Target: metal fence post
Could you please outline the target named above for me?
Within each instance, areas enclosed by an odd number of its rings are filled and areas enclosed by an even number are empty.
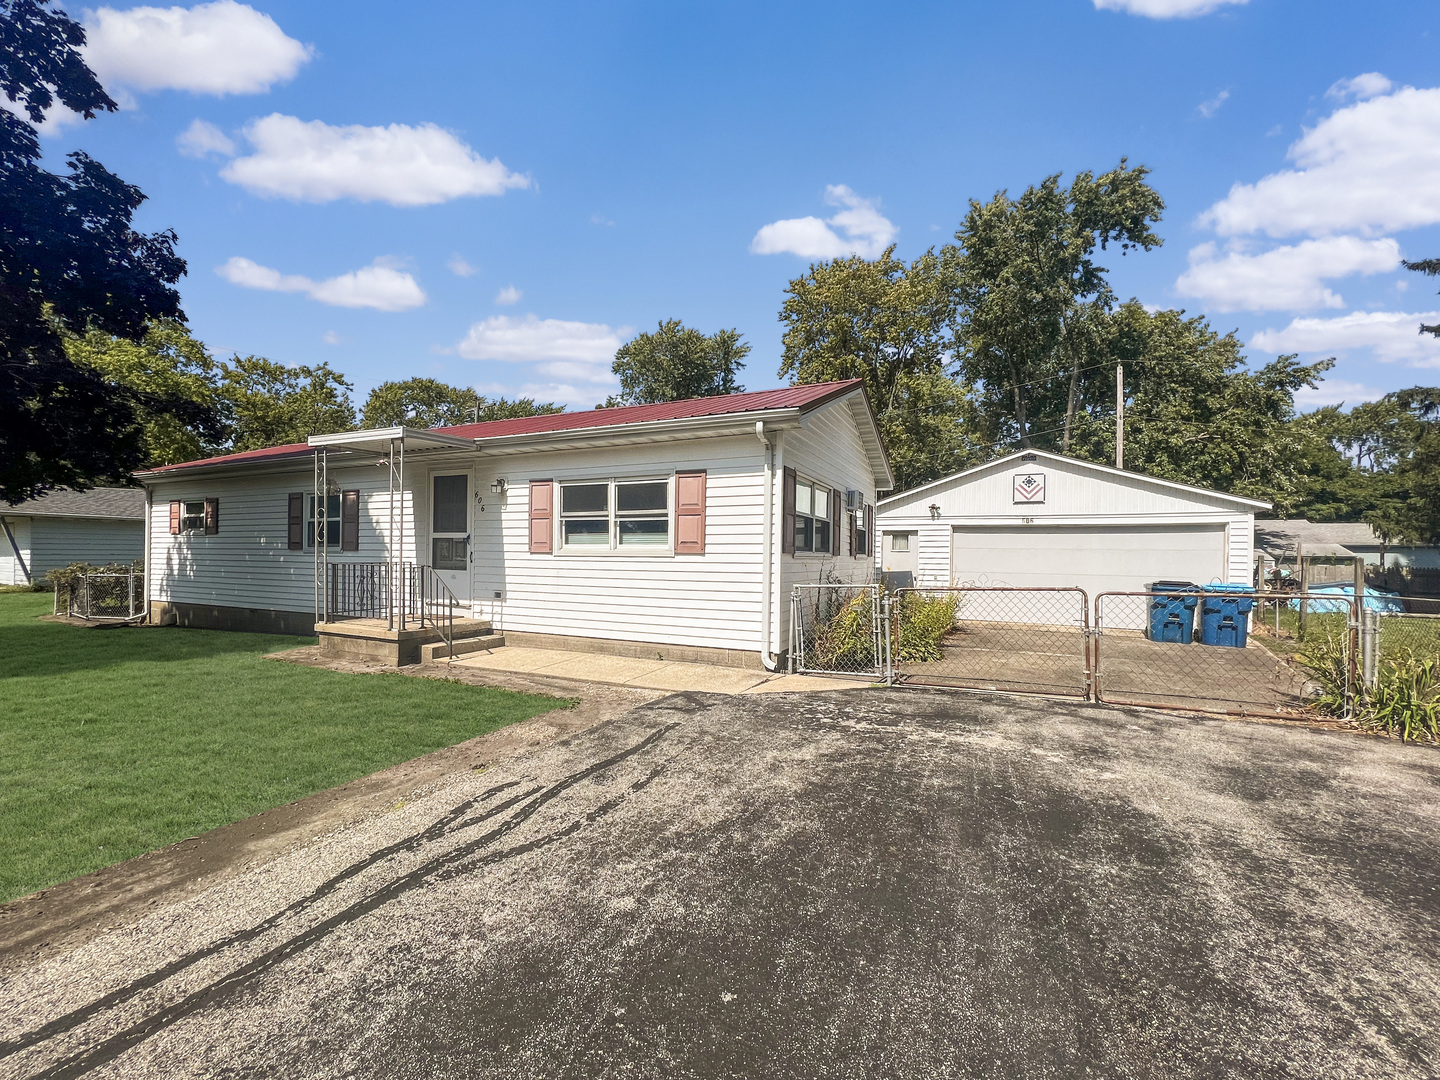
[[[1361,620],[1362,685],[1366,690],[1373,687],[1378,677],[1379,647],[1379,632],[1380,612],[1362,609]]]

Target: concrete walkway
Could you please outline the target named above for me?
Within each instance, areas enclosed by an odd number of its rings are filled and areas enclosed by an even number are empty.
[[[757,693],[820,691],[871,686],[868,681],[779,674],[714,665],[627,657],[572,651],[508,646],[490,651],[471,654],[451,660],[452,665],[494,671],[531,674],[589,682],[671,691],[698,691],[733,695]]]

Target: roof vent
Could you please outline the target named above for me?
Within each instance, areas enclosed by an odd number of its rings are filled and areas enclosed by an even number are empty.
[[[1021,456],[1020,461],[1028,463],[1038,461],[1038,456],[1033,453],[1027,453]]]

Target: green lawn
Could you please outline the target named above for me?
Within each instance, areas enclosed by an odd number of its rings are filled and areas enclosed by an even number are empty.
[[[263,659],[263,654],[308,643],[303,638],[171,628],[85,629],[36,620],[52,603],[47,594],[0,593],[0,901],[10,899],[566,704],[552,698],[395,674],[345,674]]]

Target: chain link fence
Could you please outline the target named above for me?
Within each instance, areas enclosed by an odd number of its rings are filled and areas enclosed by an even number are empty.
[[[1440,656],[1440,598],[1407,596],[1400,599],[1405,611],[1383,610],[1377,611],[1379,658],[1386,659],[1410,652],[1421,658]]]
[[[790,671],[797,673],[857,676],[881,681],[889,678],[888,636],[884,631],[886,616],[881,585],[815,584],[793,586],[790,626]]]
[[[117,571],[107,570],[67,575],[64,579],[55,581],[54,613],[98,622],[106,621],[123,622],[139,621],[145,617],[145,596],[143,571],[136,569]]]
[[[896,590],[890,603],[895,680],[903,683],[1087,698],[1090,686],[1088,598],[1079,588],[1032,588],[961,586]]]
[[[1094,664],[1096,701],[1244,715],[1294,718],[1319,705],[1330,715],[1348,715],[1358,674],[1357,622],[1353,601],[1341,595],[1189,590],[1100,593],[1095,599]],[[1277,619],[1278,633],[1265,621],[1268,615]]]

